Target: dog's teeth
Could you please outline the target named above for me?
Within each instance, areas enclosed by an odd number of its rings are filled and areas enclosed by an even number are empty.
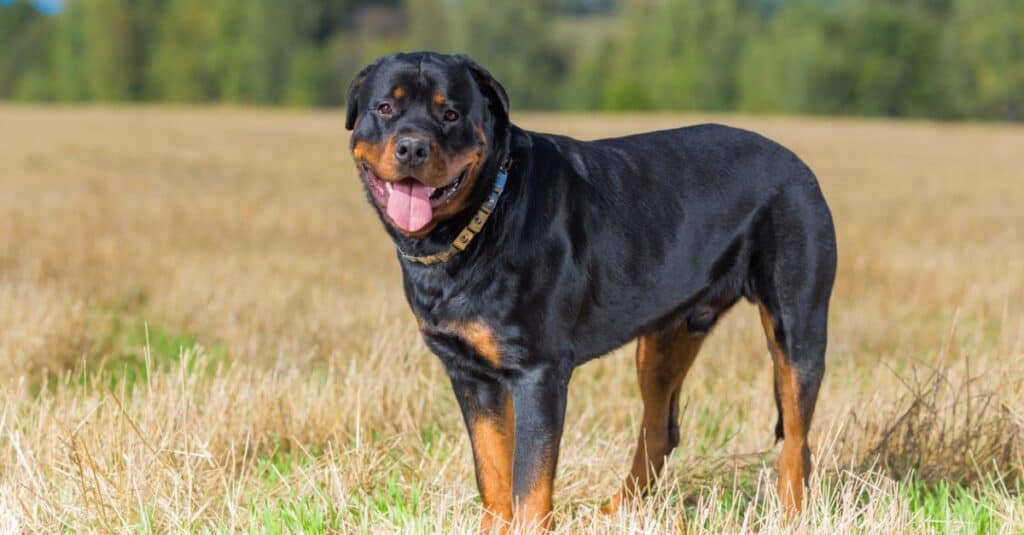
[[[437,189],[437,188],[430,187],[428,191],[428,194],[432,195]]]
[[[385,184],[385,188],[388,193],[391,193],[393,189],[393,187],[391,183],[390,182],[386,182]]]

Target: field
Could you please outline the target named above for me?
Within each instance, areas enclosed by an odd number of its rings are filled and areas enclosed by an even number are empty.
[[[475,530],[479,509],[466,434],[442,367],[421,343],[403,299],[394,251],[362,194],[348,152],[341,113],[169,108],[0,108],[0,531],[442,532]],[[717,327],[683,387],[681,440],[654,495],[642,506],[605,519],[595,512],[627,471],[641,412],[630,345],[577,370],[571,391],[556,494],[556,523],[563,532],[918,532],[1022,532],[1024,520],[1024,129],[1009,126],[723,116],[711,119],[760,131],[793,148],[816,171],[835,214],[841,263],[831,313],[829,361],[811,437],[817,465],[806,515],[787,525],[773,497],[775,446],[770,362],[755,307],[741,303]],[[590,138],[705,121],[708,117],[515,115],[522,126]]]

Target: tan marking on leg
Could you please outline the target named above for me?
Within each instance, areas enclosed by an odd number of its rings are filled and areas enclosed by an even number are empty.
[[[629,474],[616,494],[601,510],[606,514],[613,514],[628,500],[639,497],[648,489],[664,465],[670,444],[669,428],[672,412],[673,396],[678,394],[684,379],[696,357],[704,338],[693,336],[683,328],[673,333],[656,333],[642,336],[638,341],[636,357],[638,378],[644,405],[642,427]]]
[[[782,409],[784,443],[778,461],[778,492],[784,510],[788,517],[797,514],[803,509],[804,487],[809,470],[809,452],[807,442],[807,431],[799,403],[799,382],[795,371],[791,368],[789,357],[778,342],[776,331],[776,322],[763,305],[759,305],[760,314],[774,362],[775,377],[779,390]]]
[[[478,321],[469,321],[467,322],[457,322],[449,324],[447,329],[459,337],[469,345],[483,358],[493,365],[497,367],[501,365],[500,347],[496,337],[492,330],[485,323]]]
[[[552,455],[547,453],[538,470],[539,473],[532,478],[535,484],[523,499],[516,503],[514,525],[517,531],[531,532],[535,530],[549,531],[553,525],[553,496],[554,474],[552,468]]]
[[[511,396],[507,394],[501,420],[479,419],[473,425],[472,440],[477,470],[477,478],[485,511],[480,524],[480,531],[486,533],[506,533],[513,517],[512,500],[513,459],[514,451],[514,412],[512,408]]]
[[[779,458],[778,470],[779,476],[778,489],[785,510],[789,516],[802,510],[803,504],[804,485],[807,474],[805,470],[806,431],[798,403],[799,394],[796,377],[783,356],[780,360],[780,389],[783,411],[784,439],[783,449]]]

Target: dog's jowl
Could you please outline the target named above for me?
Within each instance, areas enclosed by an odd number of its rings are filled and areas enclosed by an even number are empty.
[[[588,142],[520,129],[509,120],[510,99],[496,78],[467,57],[425,53],[388,55],[361,70],[349,86],[346,127],[352,131],[351,150],[367,193],[396,249],[406,296],[425,342],[446,367],[470,437],[484,513],[483,530],[551,526],[552,495],[570,377],[575,367],[637,338],[636,362],[643,407],[642,428],[629,474],[603,510],[610,513],[642,497],[679,441],[678,410],[682,382],[717,320],[742,297],[759,308],[769,351],[773,359],[777,438],[784,441],[777,468],[779,497],[790,515],[800,511],[811,463],[807,436],[824,370],[828,308],[836,267],[836,244],[831,215],[814,174],[791,151],[749,131],[709,124]]]

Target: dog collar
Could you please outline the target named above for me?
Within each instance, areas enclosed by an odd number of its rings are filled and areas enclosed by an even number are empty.
[[[423,256],[412,256],[398,250],[406,260],[428,266],[438,263],[446,262],[459,253],[466,249],[473,240],[482,230],[485,224],[495,208],[499,198],[504,190],[508,175],[507,164],[499,169],[493,189],[486,200],[467,225],[457,236],[446,250],[434,254]]]

